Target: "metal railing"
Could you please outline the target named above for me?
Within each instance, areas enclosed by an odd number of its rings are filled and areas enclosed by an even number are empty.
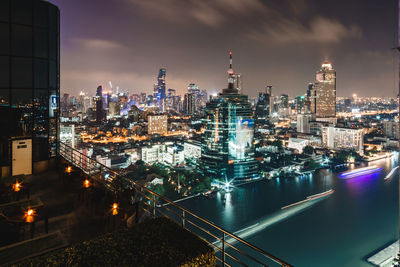
[[[78,168],[93,179],[103,184],[111,190],[117,192],[123,188],[128,189],[132,189],[141,197],[142,209],[153,217],[158,217],[163,216],[171,219],[186,229],[192,232],[214,248],[217,261],[223,266],[280,266],[289,267],[291,265],[256,246],[242,239],[236,235],[199,216],[142,185],[132,180],[125,175],[113,170],[98,162],[88,157],[77,150],[64,143],[60,142],[59,151],[59,155],[72,165]]]

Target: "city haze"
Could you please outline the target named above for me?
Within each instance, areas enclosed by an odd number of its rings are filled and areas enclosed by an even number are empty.
[[[308,82],[313,82],[317,71],[323,61],[330,60],[337,71],[337,96],[349,96],[354,93],[360,96],[395,96],[397,77],[396,56],[392,50],[396,41],[396,1],[341,1],[327,2],[317,1],[235,0],[201,1],[160,0],[152,1],[126,0],[73,0],[69,1],[49,0],[62,9],[61,20],[61,92],[78,94],[81,90],[92,93],[100,83],[107,91],[110,81],[122,91],[151,93],[160,67],[167,68],[167,88],[175,88],[178,94],[184,93],[188,84],[192,81],[212,94],[226,87],[226,72],[228,67],[227,52],[233,50],[233,69],[243,75],[243,92],[254,98],[268,83],[274,86],[274,94],[286,93],[293,96],[305,93]]]

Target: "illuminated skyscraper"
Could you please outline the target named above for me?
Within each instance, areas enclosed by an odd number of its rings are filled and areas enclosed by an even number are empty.
[[[156,88],[155,88],[157,92],[156,98],[161,112],[164,112],[166,108],[166,70],[165,68],[161,68],[158,75]]]
[[[205,108],[205,131],[202,136],[202,153],[201,160],[205,173],[215,178],[226,180],[237,179],[235,180],[250,179],[258,177],[258,164],[254,157],[254,120],[252,114],[252,109],[247,96],[239,93],[238,89],[234,87],[232,64],[232,55],[230,52],[230,67],[228,71],[229,81],[228,88],[224,89],[217,97],[212,98]]]
[[[255,112],[256,123],[261,124],[265,124],[268,120],[268,119],[272,112],[272,108],[271,104],[272,100],[272,86],[267,86],[265,90],[267,91],[264,93],[259,93],[259,95],[256,107]]]
[[[321,68],[316,74],[316,80],[314,88],[315,100],[315,113],[317,118],[331,118],[336,117],[336,71],[332,67],[332,65],[328,62],[323,63]],[[312,103],[310,107],[313,107]]]

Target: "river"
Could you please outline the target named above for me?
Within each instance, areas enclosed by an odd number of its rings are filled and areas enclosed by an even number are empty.
[[[234,232],[263,221],[271,215],[279,211],[281,207],[304,199],[308,196],[334,188],[335,193],[306,209],[246,237],[246,240],[286,261],[295,266],[309,267],[314,266],[350,267],[361,266],[371,266],[366,260],[371,254],[398,239],[398,169],[390,180],[384,181],[386,174],[390,172],[393,166],[397,166],[397,156],[369,163],[369,166],[378,166],[384,169],[380,172],[361,176],[351,179],[341,179],[337,176],[341,173],[328,170],[320,170],[311,177],[264,180],[236,187],[232,193],[218,193],[215,198],[198,197],[179,202],[181,205],[230,231]]]

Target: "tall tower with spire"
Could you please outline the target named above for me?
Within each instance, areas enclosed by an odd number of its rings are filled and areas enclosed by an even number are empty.
[[[204,172],[214,178],[223,180],[236,181],[257,178],[259,174],[258,169],[258,164],[254,156],[254,120],[251,106],[248,100],[248,96],[240,93],[234,82],[234,73],[232,65],[232,52],[229,52],[228,87],[222,90],[220,94],[214,98],[206,105],[205,112],[206,116],[205,121],[205,131],[202,136],[202,154],[201,161]]]

